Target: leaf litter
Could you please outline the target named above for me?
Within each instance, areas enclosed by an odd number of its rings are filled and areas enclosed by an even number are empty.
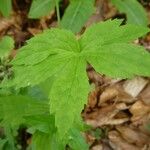
[[[88,104],[84,111],[82,115],[86,123],[90,125],[94,128],[107,129],[107,133],[105,137],[100,139],[98,143],[92,145],[91,149],[94,150],[104,149],[105,145],[102,141],[107,141],[107,143],[111,148],[109,149],[122,150],[132,149],[139,150],[148,150],[150,147],[150,132],[148,128],[150,121],[150,94],[149,96],[150,88],[150,78],[136,77],[130,80],[118,80],[117,82],[113,82],[114,79],[107,81],[100,74],[99,76],[104,82],[100,85],[96,86],[95,90],[92,91],[89,95]],[[91,75],[91,79],[92,78],[98,74],[95,72],[91,72],[96,75]]]

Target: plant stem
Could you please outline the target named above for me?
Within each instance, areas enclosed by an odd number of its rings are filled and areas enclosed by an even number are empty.
[[[58,27],[60,28],[60,17],[59,4],[59,0],[55,0],[56,6],[57,19],[58,23]]]

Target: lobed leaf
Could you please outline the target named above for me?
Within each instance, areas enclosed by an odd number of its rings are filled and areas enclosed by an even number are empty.
[[[145,76],[149,76],[150,74],[150,64],[150,55],[149,53],[145,51],[143,47],[137,46],[131,44],[121,43],[115,43],[113,44],[107,45],[91,49],[89,50],[91,51],[86,51],[85,50],[84,55],[86,55],[86,60],[91,64],[92,64],[95,69],[99,72],[103,74],[105,74],[111,77],[118,78],[116,77],[125,78],[131,78],[138,75]]]
[[[110,21],[110,20],[103,23],[96,24],[87,29],[78,41],[71,32],[65,30],[57,29],[53,29],[45,31],[44,33],[37,36],[28,41],[26,46],[20,50],[20,52],[13,62],[14,76],[16,77],[8,82],[7,81],[7,86],[14,86],[17,88],[24,87],[29,85],[33,86],[47,80],[51,77],[53,77],[53,81],[50,92],[49,96],[50,100],[50,112],[55,114],[55,124],[58,129],[58,139],[63,139],[67,134],[71,128],[76,128],[75,123],[77,124],[81,122],[80,113],[86,101],[89,89],[88,79],[86,73],[86,65],[88,61],[99,72],[107,75],[113,77],[130,78],[136,75],[149,76],[150,74],[149,67],[150,69],[150,57],[149,53],[142,48],[138,46],[133,45],[131,42],[136,39],[140,36],[144,35],[149,30],[144,27],[139,27],[134,25],[130,25],[120,26],[121,21],[117,20]],[[5,81],[2,85],[5,85]],[[33,54],[32,49],[34,52]]]
[[[21,47],[20,51],[17,56],[13,61],[12,63],[14,66],[15,78],[6,85],[11,86],[16,85],[17,88],[22,87],[24,87],[30,85],[34,85],[46,80],[47,79],[56,73],[63,68],[64,64],[68,62],[70,58],[75,56],[77,54],[74,52],[79,52],[80,50],[79,44],[76,40],[75,36],[70,32],[65,30],[57,29],[51,29],[53,30],[46,31],[42,34],[37,35],[35,38],[33,38],[27,42],[28,44],[22,48]],[[32,54],[31,50],[33,50]],[[19,75],[22,74],[21,76]]]
[[[118,19],[114,20],[109,20],[101,23],[95,24],[88,28],[82,36],[81,35],[80,42],[81,48],[82,50],[86,50],[104,45],[110,44],[113,43],[127,43],[132,42],[139,37],[143,36],[145,34],[149,31],[150,31],[148,28],[139,26],[133,25],[128,24],[123,26],[120,26],[121,22],[121,20],[117,20]]]

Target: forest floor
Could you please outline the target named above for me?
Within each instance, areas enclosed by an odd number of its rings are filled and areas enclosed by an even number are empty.
[[[90,145],[91,150],[109,150],[113,149],[118,150],[150,150],[150,78],[138,77],[138,76],[130,80],[112,79],[100,74],[96,73],[94,69],[90,65],[87,67],[87,71],[90,83],[93,85],[93,90],[89,94],[88,99],[88,103],[83,112],[82,111],[82,116],[85,122],[93,127],[93,130],[86,133],[84,135],[87,141]],[[57,26],[57,17],[55,11],[50,14],[49,16],[34,20],[27,18],[27,14],[29,10],[31,0],[13,0],[13,12],[11,18],[7,19],[0,16],[0,38],[5,35],[9,35],[14,38],[15,42],[15,48],[11,55],[15,56],[17,49],[24,45],[26,40],[34,36],[39,33],[48,28]],[[82,32],[89,26],[94,22],[98,22],[112,18],[125,18],[125,15],[121,14],[118,14],[117,10],[106,0],[97,0],[96,5],[96,10],[95,14],[91,17],[84,27]],[[135,41],[135,43],[142,45],[149,51],[150,49],[150,35],[148,35]],[[68,3],[67,0],[64,0],[60,7],[62,15]],[[149,16],[150,16],[150,3],[143,3],[144,6]]]

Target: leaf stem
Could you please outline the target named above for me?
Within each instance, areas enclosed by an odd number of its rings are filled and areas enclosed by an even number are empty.
[[[59,4],[59,0],[55,0],[56,6],[57,19],[58,23],[58,27],[60,28],[60,15]]]

